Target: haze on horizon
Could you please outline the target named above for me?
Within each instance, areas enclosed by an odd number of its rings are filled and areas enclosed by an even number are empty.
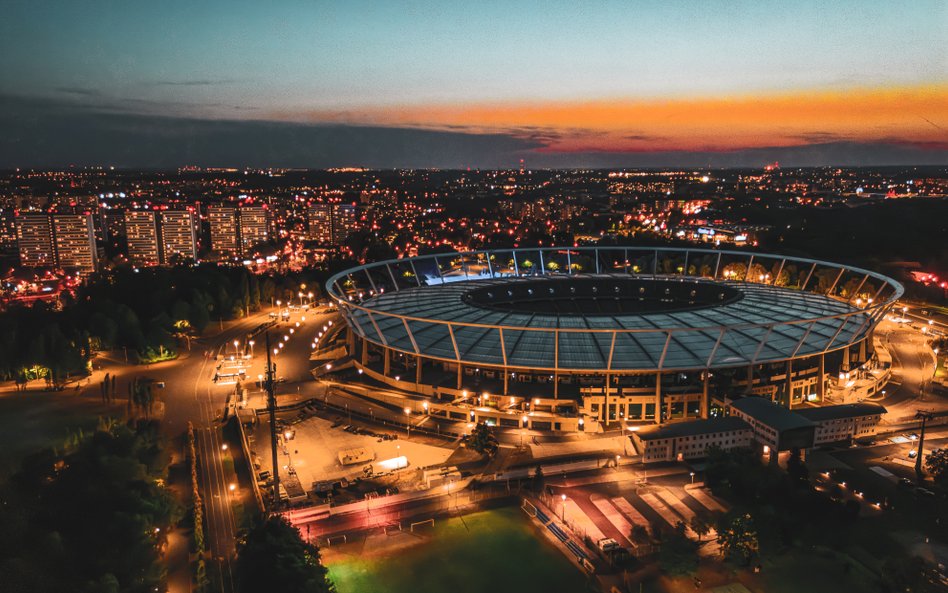
[[[737,166],[779,160],[792,164],[946,164],[948,154],[948,4],[927,0],[901,5],[879,1],[801,2],[520,2],[448,3],[426,2],[204,2],[12,1],[0,13],[0,116],[0,167],[112,163],[120,166],[235,165],[277,166],[472,167],[514,166],[521,157],[534,166],[652,166],[700,163]]]

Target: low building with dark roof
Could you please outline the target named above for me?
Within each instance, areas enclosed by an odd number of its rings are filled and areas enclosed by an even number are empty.
[[[686,422],[643,428],[632,433],[632,439],[644,463],[691,460],[704,457],[709,447],[715,446],[725,450],[750,447],[753,436],[753,429],[748,423],[736,416]]]
[[[869,403],[848,404],[798,409],[796,413],[810,421],[817,424],[814,441],[814,445],[819,445],[856,439],[870,437],[876,434],[879,423],[886,410],[883,406]]]
[[[729,404],[730,415],[739,417],[752,426],[755,439],[762,447],[765,453],[794,449],[808,449],[814,445],[816,423],[772,401],[757,397],[744,397]]]

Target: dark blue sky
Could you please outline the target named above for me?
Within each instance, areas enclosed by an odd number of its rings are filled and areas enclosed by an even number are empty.
[[[256,139],[264,130],[297,131],[290,144],[271,143],[267,164],[313,159],[313,166],[357,164],[360,157],[377,165],[496,166],[525,153],[538,165],[631,163],[658,158],[672,164],[710,153],[745,155],[753,162],[771,146],[789,156],[821,154],[820,158],[918,159],[945,163],[948,140],[948,5],[939,0],[899,4],[873,1],[803,2],[428,2],[60,1],[6,1],[0,11],[0,87],[12,136],[3,141],[0,166],[59,164],[89,159],[148,161],[135,139],[158,146],[159,120],[192,149],[179,158],[260,160],[259,151],[212,145],[221,129]],[[86,135],[87,151],[65,150],[76,141],[51,125],[53,111],[59,123]],[[325,146],[328,129],[345,145]],[[809,144],[835,147],[807,151]],[[838,151],[859,146],[847,157]]]

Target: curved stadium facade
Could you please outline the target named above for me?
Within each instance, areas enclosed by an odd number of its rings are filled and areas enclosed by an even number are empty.
[[[360,371],[392,388],[427,396],[425,411],[447,417],[551,430],[582,430],[593,422],[664,422],[708,417],[731,396],[754,393],[791,406],[823,400],[827,376],[857,368],[872,359],[872,330],[904,290],[896,281],[870,271],[829,262],[767,254],[695,249],[616,247],[575,247],[489,250],[468,253],[431,255],[369,264],[336,275],[328,281],[329,292],[347,322],[349,354]]]

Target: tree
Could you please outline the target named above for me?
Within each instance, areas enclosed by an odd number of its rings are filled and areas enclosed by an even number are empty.
[[[690,525],[692,529],[698,536],[700,542],[702,537],[710,533],[712,526],[712,521],[710,517],[704,513],[697,513],[691,518]]]
[[[787,464],[787,473],[797,484],[808,484],[809,472],[802,458],[802,454],[800,448],[792,448],[790,454]]]
[[[467,439],[467,446],[477,452],[492,457],[495,455],[498,448],[498,442],[495,434],[492,428],[486,424],[482,423],[476,425]]]
[[[939,448],[926,455],[926,459],[925,464],[928,471],[932,476],[936,484],[940,486],[948,486],[948,449]]]
[[[629,536],[632,542],[638,545],[643,545],[650,542],[650,537],[648,529],[644,525],[638,524],[634,524],[631,529]]]
[[[722,554],[727,560],[736,561],[745,566],[757,555],[759,550],[758,535],[752,517],[748,514],[730,514],[722,517],[718,527],[718,541],[721,547]]]
[[[674,528],[663,536],[659,552],[658,563],[662,570],[671,575],[693,574],[698,568],[698,558],[697,554],[698,544],[687,537],[685,524],[679,521]]]
[[[182,511],[169,491],[159,484],[167,466],[157,461],[164,457],[153,425],[139,425],[136,430],[103,419],[93,434],[78,433],[64,456],[48,451],[27,457],[18,472],[4,488],[4,505],[0,506],[0,523],[4,536],[0,541],[0,589],[7,591],[70,591],[97,593],[152,591],[162,587],[163,568],[159,560],[159,551],[169,530],[181,517]]]
[[[543,491],[545,483],[545,478],[540,465],[539,464],[536,468],[532,481],[531,486],[532,490],[536,493],[539,493]]]
[[[256,593],[260,591],[280,591],[304,593],[325,593],[334,592],[335,588],[328,577],[327,570],[321,563],[319,550],[316,546],[303,540],[298,530],[279,514],[264,518],[259,516],[245,538],[239,545],[236,566],[237,590],[241,593]]]

